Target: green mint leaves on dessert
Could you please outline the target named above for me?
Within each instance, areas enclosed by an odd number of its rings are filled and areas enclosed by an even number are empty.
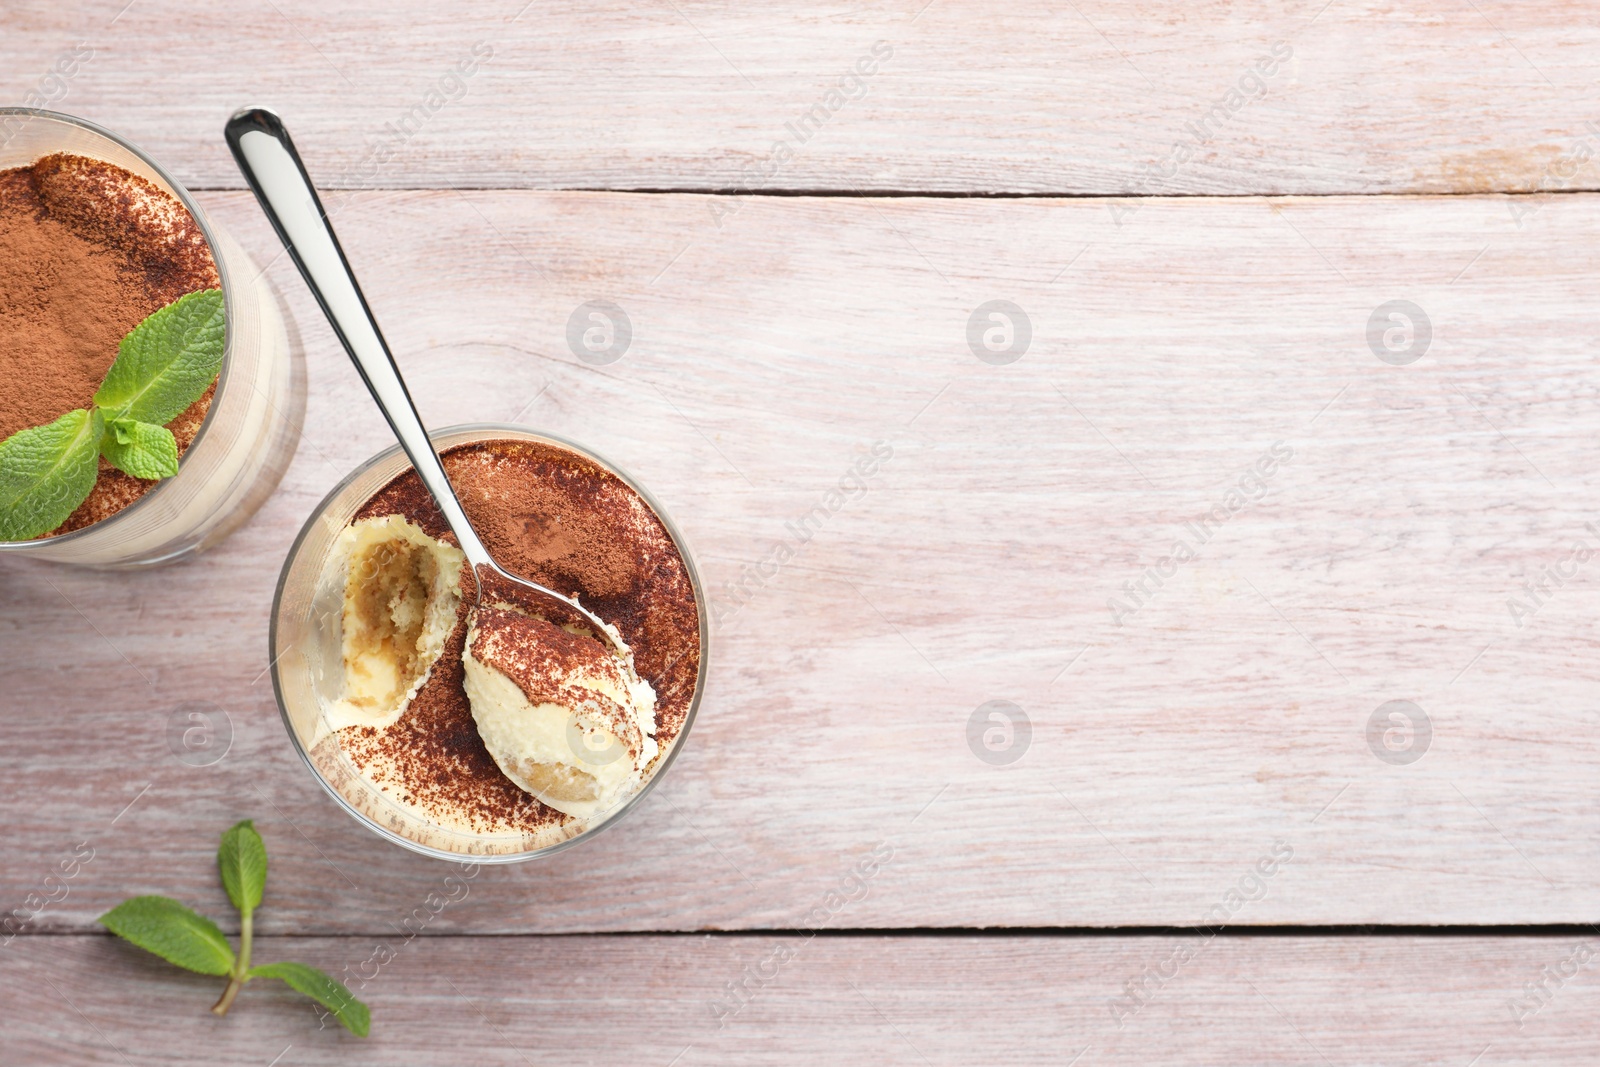
[[[176,441],[172,433],[163,426],[130,419],[117,419],[108,423],[107,430],[100,442],[100,452],[114,467],[141,479],[153,480],[170,477],[177,473],[179,460]]]
[[[104,421],[98,409],[76,409],[46,425],[23,430],[0,442],[0,540],[25,540],[55,528],[65,521],[90,493],[96,480],[98,444],[104,432]]]
[[[145,319],[120,342],[117,356],[93,398],[94,407],[71,411],[47,425],[21,430],[0,443],[0,540],[26,540],[44,535],[62,524],[91,493],[98,477],[97,456],[103,456],[112,466],[139,479],[154,480],[175,476],[179,466],[177,440],[165,426],[206,393],[220,372],[227,337],[223,293],[214,289],[189,293]]]
[[[121,340],[116,359],[94,397],[95,404],[105,410],[108,422],[126,418],[157,425],[169,423],[204,394],[220,370],[226,333],[222,292],[214,289],[190,293],[152,314]]]
[[[254,978],[278,979],[326,1007],[351,1032],[364,1038],[370,1031],[370,1011],[340,981],[309,965],[284,961],[252,967],[253,915],[262,902],[268,867],[265,846],[250,820],[244,820],[224,833],[216,856],[222,884],[240,915],[240,936],[237,956],[216,924],[172,898],[148,895],[131,898],[100,917],[99,921],[113,933],[177,966],[203,974],[228,977],[227,987],[211,1010],[219,1016],[225,1015],[242,987]]]

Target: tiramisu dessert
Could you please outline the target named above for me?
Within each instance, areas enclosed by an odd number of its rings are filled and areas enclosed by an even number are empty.
[[[224,336],[219,272],[200,226],[178,199],[113,163],[60,152],[0,173],[0,379],[0,540],[25,540],[80,529],[120,511],[176,471],[212,405]]]
[[[342,684],[322,708],[322,737],[311,758],[347,799],[383,825],[387,803],[432,826],[457,834],[507,835],[517,843],[494,851],[531,851],[561,842],[603,822],[634,796],[675,745],[693,701],[701,657],[699,610],[688,567],[662,521],[629,485],[588,458],[552,444],[505,438],[460,446],[444,452],[444,464],[462,504],[491,554],[508,570],[576,599],[607,624],[611,641],[567,620],[545,618],[507,592],[487,584],[479,606],[473,576],[430,495],[410,470],[371,496],[339,534],[324,564],[323,586],[343,589],[338,641]],[[351,789],[351,773],[377,789]]]

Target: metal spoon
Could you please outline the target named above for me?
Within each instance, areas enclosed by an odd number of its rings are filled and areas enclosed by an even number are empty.
[[[607,626],[575,600],[512,574],[495,562],[477,535],[457,497],[411,399],[406,386],[352,272],[290,136],[277,115],[261,107],[238,111],[225,126],[225,136],[237,163],[277,233],[384,414],[425,487],[432,494],[473,571],[477,588],[476,604],[483,605],[485,584],[516,605],[531,600],[556,622],[575,622],[588,627],[617,654],[627,654]]]

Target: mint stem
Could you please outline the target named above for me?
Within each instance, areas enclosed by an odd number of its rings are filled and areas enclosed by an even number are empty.
[[[227,986],[211,1011],[220,1017],[226,1015],[243,984],[249,980],[248,973],[252,949],[253,929],[253,911],[241,911],[241,926],[240,949]]]

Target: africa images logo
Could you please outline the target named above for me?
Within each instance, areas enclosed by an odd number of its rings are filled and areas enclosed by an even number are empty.
[[[893,446],[887,441],[879,440],[855,460],[833,487],[823,493],[818,504],[799,517],[785,522],[785,533],[759,561],[741,567],[738,581],[724,581],[721,591],[711,597],[712,621],[719,626],[739,613],[756,595],[780,574],[786,564],[797,556],[834,516],[854,500],[866,495],[871,489],[870,481],[893,456]]]
[[[1132,188],[1132,198],[1109,199],[1107,203],[1116,225],[1120,226],[1141,207],[1139,198],[1151,196],[1157,183],[1171,182],[1196,154],[1207,145],[1249,104],[1267,96],[1267,79],[1273,78],[1293,55],[1293,47],[1286,41],[1279,41],[1271,46],[1270,53],[1259,57],[1205,112],[1184,125],[1183,131],[1190,139],[1174,141],[1160,162],[1143,162],[1144,177]]]
[[[720,228],[726,219],[738,213],[751,190],[772,179],[784,169],[825,125],[850,102],[864,99],[870,90],[867,79],[877,74],[883,64],[894,56],[894,45],[886,40],[878,40],[807,109],[783,124],[785,134],[775,139],[767,156],[746,162],[742,168],[735,195],[712,198],[709,206],[715,224]]]
[[[1152,601],[1156,592],[1177,573],[1179,566],[1194,560],[1219,529],[1251,504],[1262,500],[1268,492],[1270,479],[1294,456],[1293,448],[1279,440],[1260,455],[1254,464],[1239,476],[1237,485],[1226,492],[1221,501],[1205,512],[1183,523],[1184,534],[1176,540],[1171,553],[1161,558],[1138,577],[1125,582],[1122,590],[1127,599],[1112,596],[1106,601],[1114,622],[1118,627]]]

